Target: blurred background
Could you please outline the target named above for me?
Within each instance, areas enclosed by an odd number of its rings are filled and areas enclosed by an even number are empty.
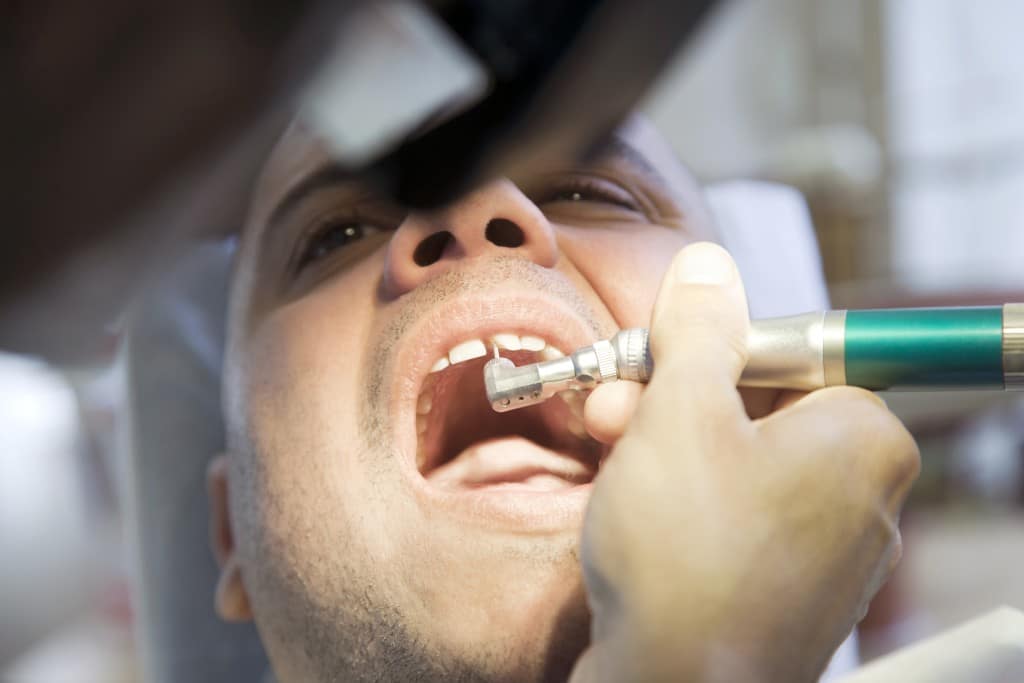
[[[1024,4],[1008,0],[756,0],[728,4],[693,53],[684,56],[649,103],[650,112],[681,155],[704,180],[737,177],[768,178],[791,184],[805,195],[814,221],[834,308],[999,304],[1024,298],[1024,227],[1024,48],[1014,28],[1024,25]],[[1012,393],[968,393],[885,395],[887,402],[907,423],[921,445],[923,470],[903,516],[905,558],[861,625],[861,655],[867,660],[1000,605],[1024,606],[1024,442],[1024,397]]]
[[[1018,31],[1024,24],[1024,2],[1006,0],[736,0],[723,4],[698,39],[664,75],[644,106],[681,156],[705,182],[734,178],[768,179],[793,185],[804,194],[815,224],[834,308],[993,304],[1024,300],[1024,227],[1024,46]],[[139,665],[131,636],[134,610],[129,588],[129,559],[118,492],[124,477],[123,402],[118,331],[111,330],[107,357],[87,366],[53,368],[34,358],[0,355],[0,680],[22,683],[64,681],[139,681]],[[1024,610],[1024,401],[1011,393],[886,395],[920,441],[924,470],[904,516],[905,561],[875,602],[861,629],[861,655],[867,660],[1005,603]]]

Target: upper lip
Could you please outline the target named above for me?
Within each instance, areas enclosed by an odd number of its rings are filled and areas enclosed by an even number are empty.
[[[483,293],[475,292],[444,301],[408,330],[404,340],[399,344],[395,358],[392,400],[396,442],[405,456],[404,466],[416,471],[415,407],[418,395],[433,363],[456,344],[474,338],[487,340],[494,334],[508,332],[538,336],[566,353],[594,342],[598,334],[569,305],[543,292],[515,287],[510,284]]]

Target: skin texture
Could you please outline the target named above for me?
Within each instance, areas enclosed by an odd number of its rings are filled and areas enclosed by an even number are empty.
[[[849,386],[778,396],[772,413],[753,420],[734,386],[745,364],[748,320],[742,284],[729,255],[713,244],[696,244],[680,252],[664,281],[653,314],[651,340],[656,372],[645,392],[609,387],[592,395],[587,421],[601,425],[601,436],[616,443],[590,499],[583,535],[583,563],[595,616],[594,643],[576,671],[574,681],[815,681],[897,562],[901,551],[898,521],[903,501],[921,466],[915,442],[878,397]]]
[[[378,201],[328,167],[324,147],[299,127],[289,130],[267,163],[242,237],[231,295],[224,390],[229,452],[213,461],[209,474],[213,549],[222,568],[215,606],[226,620],[255,620],[279,681],[389,680],[512,681],[635,679],[656,661],[658,676],[702,671],[655,635],[671,627],[701,652],[700,624],[720,625],[755,608],[770,580],[738,591],[731,610],[691,612],[713,620],[670,624],[684,613],[659,600],[699,602],[708,573],[693,572],[665,593],[663,577],[687,569],[681,558],[663,553],[664,539],[698,523],[703,502],[717,522],[695,536],[708,571],[741,577],[771,534],[755,536],[754,545],[732,558],[711,542],[726,523],[751,512],[767,520],[756,528],[793,536],[792,551],[818,554],[818,542],[836,544],[835,561],[813,566],[781,556],[778,569],[793,581],[843,578],[851,598],[829,605],[827,634],[798,672],[820,670],[856,618],[861,595],[873,593],[862,567],[882,567],[898,539],[884,515],[861,515],[844,527],[816,537],[784,511],[782,495],[809,481],[798,474],[836,444],[826,436],[794,449],[793,434],[857,407],[890,439],[877,439],[870,452],[909,458],[904,430],[873,397],[853,392],[807,404],[805,420],[778,421],[774,439],[755,439],[735,387],[745,313],[738,277],[726,297],[690,300],[661,282],[679,248],[712,234],[694,185],[680,169],[650,162],[665,156],[665,147],[641,124],[632,124],[612,152],[581,169],[556,169],[520,186],[498,179],[438,213],[409,215]],[[415,466],[414,423],[405,408],[417,348],[452,325],[466,324],[489,301],[502,301],[509,316],[549,308],[590,341],[626,326],[648,325],[661,285],[660,308],[695,309],[695,327],[664,313],[654,319],[659,378],[642,396],[635,388],[594,394],[586,409],[586,427],[600,442],[616,446],[597,480],[580,550],[586,495],[536,519],[495,517],[486,507],[440,504]],[[795,459],[782,486],[761,490],[737,463],[714,471],[672,469],[681,462],[713,460],[739,443],[744,454],[771,462],[781,448]],[[673,400],[674,360],[688,355],[718,372],[700,373],[701,387],[741,406],[739,413],[719,421],[715,402]],[[720,648],[740,648],[753,666],[762,662],[772,631],[727,632],[723,625]],[[748,414],[759,417],[775,408],[796,411],[801,398],[762,392],[747,399]],[[855,503],[870,508],[893,478],[879,475],[850,494]],[[705,474],[714,475],[691,505],[680,507],[673,482],[686,475],[697,485]],[[850,573],[837,563],[850,557],[837,534],[852,529],[867,557]],[[696,426],[710,409],[711,427],[690,443],[675,439],[681,409]],[[489,236],[485,228],[494,218],[509,221],[522,233],[520,245]],[[416,250],[443,230],[451,236],[435,260],[420,263]],[[668,338],[677,332],[699,335],[704,344],[670,355]],[[338,249],[337,228],[357,224],[365,236]],[[865,438],[847,428],[852,460]],[[642,516],[628,510],[632,498],[646,498]],[[299,271],[294,265],[312,252],[320,255]],[[665,407],[648,407],[657,386]],[[904,490],[902,481],[891,497],[898,509]],[[724,487],[731,477],[751,485]],[[779,626],[765,610],[764,626]],[[806,635],[791,623],[788,635]]]

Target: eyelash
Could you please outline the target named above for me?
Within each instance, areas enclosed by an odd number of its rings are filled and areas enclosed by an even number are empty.
[[[567,178],[557,182],[550,188],[538,194],[534,199],[535,205],[542,206],[549,203],[564,202],[569,203],[576,202],[589,202],[607,204],[623,209],[636,212],[641,212],[642,208],[629,191],[609,181],[584,178]]]
[[[330,255],[336,248],[341,248],[358,241],[369,235],[381,232],[384,228],[376,226],[370,221],[357,217],[348,217],[328,220],[311,230],[297,252],[299,256],[295,266],[295,272],[298,273],[311,264]],[[327,240],[336,234],[341,241],[333,245],[328,245]]]

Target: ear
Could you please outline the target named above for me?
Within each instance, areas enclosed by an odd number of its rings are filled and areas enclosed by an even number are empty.
[[[226,456],[222,454],[212,459],[207,470],[207,489],[210,513],[210,543],[220,570],[220,575],[215,591],[214,604],[217,614],[227,622],[242,622],[251,620],[253,616],[248,595],[242,579],[241,566],[236,550],[231,524],[230,515],[228,476],[228,461]]]

